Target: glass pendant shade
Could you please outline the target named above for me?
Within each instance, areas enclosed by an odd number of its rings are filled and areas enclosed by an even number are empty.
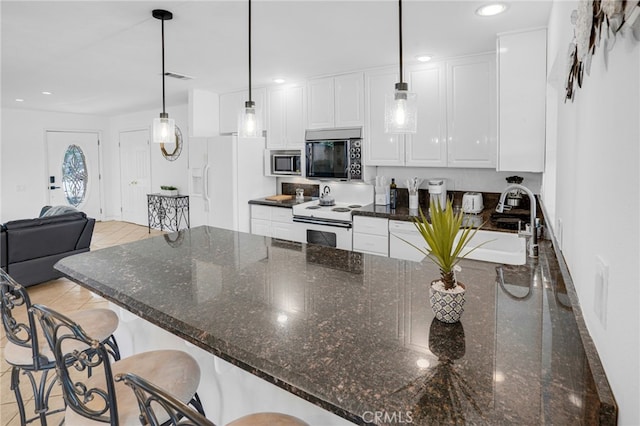
[[[406,90],[396,88],[395,92],[385,96],[385,133],[416,133],[417,127],[417,95]]]
[[[245,101],[245,107],[240,113],[238,125],[239,130],[238,135],[241,137],[256,137],[261,136],[261,123],[260,123],[258,111],[253,101]]]
[[[160,117],[154,119],[153,126],[153,143],[159,143],[166,144],[175,142],[175,120],[169,118],[167,113],[160,113]]]

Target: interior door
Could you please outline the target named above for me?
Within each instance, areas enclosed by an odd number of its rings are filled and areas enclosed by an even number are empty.
[[[119,133],[120,151],[121,179],[122,220],[147,226],[147,195],[150,191],[150,161],[149,132],[147,128],[142,130],[123,131]]]
[[[90,217],[98,219],[102,218],[99,154],[99,135],[95,132],[74,132],[46,131],[46,137],[48,156],[48,170],[49,204],[53,206],[60,205],[72,206],[84,212]]]

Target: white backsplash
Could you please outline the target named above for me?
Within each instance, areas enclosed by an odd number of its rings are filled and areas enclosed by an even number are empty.
[[[539,195],[542,182],[542,173],[506,172],[498,172],[488,169],[436,168],[396,167],[387,167],[379,166],[371,169],[371,180],[364,183],[351,183],[335,181],[323,181],[313,180],[297,177],[277,177],[277,190],[280,194],[282,182],[295,182],[320,185],[320,194],[325,185],[329,185],[332,194],[337,201],[341,201],[365,204],[373,202],[374,187],[376,174],[386,176],[389,182],[394,177],[399,188],[406,188],[406,179],[416,176],[423,179],[420,189],[427,190],[427,179],[438,178],[446,179],[447,191],[468,191],[501,193],[507,185],[506,177],[516,175],[524,178],[523,184]]]
[[[542,173],[508,172],[497,172],[491,169],[434,168],[400,167],[395,167],[377,166],[377,175],[384,175],[390,179],[395,178],[397,186],[401,188],[406,188],[406,179],[416,176],[423,179],[423,183],[420,186],[421,189],[427,189],[427,180],[434,178],[442,178],[446,179],[447,191],[454,191],[501,192],[507,185],[505,178],[511,176],[515,175],[523,177],[524,179],[522,184],[530,189],[536,194],[540,193],[542,182]]]

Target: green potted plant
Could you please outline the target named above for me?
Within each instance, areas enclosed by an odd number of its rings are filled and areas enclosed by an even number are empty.
[[[168,185],[161,185],[160,188],[163,195],[173,196],[178,195],[178,188],[174,186]]]
[[[448,323],[458,322],[464,309],[466,287],[456,279],[456,272],[460,270],[459,261],[465,257],[479,246],[462,253],[479,228],[475,229],[470,225],[463,227],[463,212],[454,213],[451,201],[447,200],[446,207],[442,209],[439,201],[430,200],[430,222],[420,208],[420,215],[412,221],[427,245],[424,249],[405,241],[423,253],[440,268],[440,279],[432,281],[430,287],[430,304],[437,320]]]

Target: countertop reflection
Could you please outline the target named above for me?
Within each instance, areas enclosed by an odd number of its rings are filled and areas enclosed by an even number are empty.
[[[435,321],[428,302],[428,284],[439,275],[436,267],[427,261],[419,263],[283,241],[209,227],[197,227],[166,238],[162,236],[65,258],[56,267],[70,278],[115,303],[218,356],[340,416],[360,424],[376,421],[367,413],[386,412],[377,422],[425,424],[452,423],[524,424],[615,423],[616,407],[605,377],[592,373],[593,355],[588,360],[575,316],[567,301],[565,286],[549,241],[541,242],[541,258],[519,267],[469,260],[462,261],[458,277],[467,287],[467,301],[461,323],[451,326]]]

